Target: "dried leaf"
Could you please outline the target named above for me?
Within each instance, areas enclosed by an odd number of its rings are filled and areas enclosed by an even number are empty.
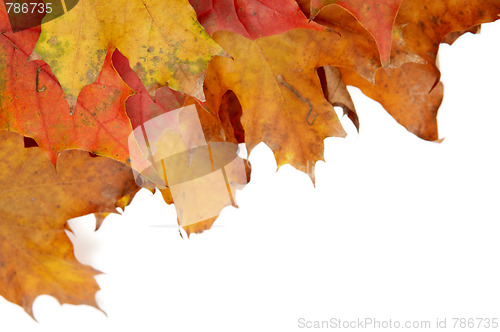
[[[345,9],[353,15],[373,36],[380,52],[382,62],[386,67],[390,60],[393,25],[402,0],[315,0],[311,0],[311,19],[314,19],[323,7],[334,4],[339,6]]]
[[[72,245],[64,230],[67,220],[91,213],[105,213],[116,212],[117,202],[123,197],[130,197],[138,190],[129,167],[106,158],[91,158],[87,152],[79,151],[64,151],[59,158],[56,172],[50,161],[39,148],[24,148],[23,137],[15,133],[0,131],[0,221],[0,294],[8,300],[20,305],[32,316],[32,303],[38,295],[45,294],[51,295],[63,303],[96,305],[94,294],[99,288],[93,277],[99,272],[92,268],[81,264],[75,259]]]
[[[408,130],[423,139],[432,141],[439,140],[436,116],[443,97],[443,86],[440,82],[434,88],[436,77],[432,66],[428,65],[412,63],[407,63],[398,68],[393,68],[377,71],[376,80],[376,84],[374,85],[351,70],[341,68],[342,76],[346,84],[355,86],[361,89],[361,91],[369,97],[381,103],[382,105],[391,116]]]
[[[411,52],[417,55],[430,64],[435,64],[439,45],[445,36],[454,31],[459,31],[466,30],[480,24],[497,20],[500,13],[500,0],[442,0],[438,1],[430,0],[403,0],[396,20],[395,27],[396,31],[400,31],[405,42],[404,49],[393,44],[393,48],[397,52],[393,52],[392,56],[397,57],[404,53]]]
[[[233,32],[250,39],[254,39],[279,34],[297,28],[303,28],[321,31],[325,29],[314,22],[308,22],[294,0],[271,0],[273,1],[251,0],[238,1],[230,0],[189,0],[196,12],[200,22],[210,35],[217,31],[224,30]]]
[[[124,163],[128,162],[127,138],[132,129],[125,112],[125,100],[132,92],[115,71],[111,64],[111,54],[106,58],[102,69],[96,82],[84,88],[77,103],[74,114],[70,115],[70,110],[65,100],[63,91],[47,65],[40,60],[28,62],[28,55],[34,47],[39,34],[39,28],[13,33],[9,30],[3,6],[0,7],[0,130],[10,130],[33,138],[47,154],[55,166],[58,153],[68,149],[77,149],[90,151],[96,154],[109,157]]]
[[[71,107],[74,103],[83,87],[94,82],[102,68],[108,48],[117,48],[131,61],[133,69],[139,76],[149,92],[153,95],[157,88],[167,83],[172,88],[203,99],[202,85],[207,63],[216,54],[222,54],[222,50],[212,41],[197,21],[194,10],[190,7],[187,0],[173,0],[168,2],[157,0],[134,1],[116,0],[108,1],[80,0],[74,8],[63,16],[42,25],[42,32],[34,52],[48,63],[61,85]]]
[[[380,102],[391,115],[411,132],[424,139],[431,140],[438,140],[438,135],[436,117],[442,98],[442,86],[439,82],[440,73],[436,65],[436,58],[439,45],[445,36],[454,31],[461,31],[485,22],[497,20],[500,12],[500,1],[496,0],[480,1],[454,1],[450,0],[438,1],[431,1],[403,0],[397,16],[392,35],[391,61],[388,68],[381,68],[377,70],[375,81],[371,83],[361,77],[360,72],[349,68],[340,68],[346,84],[357,86],[368,96]],[[317,15],[316,20],[323,25],[329,26],[342,25],[351,27],[352,23],[344,19],[340,19],[340,13],[336,6],[327,6]]]
[[[316,72],[317,68],[326,65],[342,65],[353,67],[351,59],[342,57],[342,54],[327,51],[338,43],[340,37],[337,33],[329,31],[322,32],[298,29],[274,36],[261,38],[252,41],[236,34],[225,31],[216,32],[213,37],[225,50],[232,55],[233,59],[218,57],[212,60],[205,83],[208,109],[213,113],[217,113],[221,106],[221,101],[227,91],[233,91],[241,104],[242,110],[241,123],[244,129],[247,148],[249,152],[260,142],[265,142],[274,152],[279,166],[289,163],[301,170],[305,170],[313,179],[314,175],[313,169],[315,162],[323,159],[323,139],[332,136],[344,137],[345,133],[331,105],[324,97],[319,78]]]

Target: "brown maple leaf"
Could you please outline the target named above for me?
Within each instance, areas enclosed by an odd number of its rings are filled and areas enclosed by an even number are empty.
[[[116,212],[116,207],[124,207],[138,190],[129,167],[107,158],[89,156],[89,152],[77,151],[64,151],[57,162],[57,173],[50,161],[39,147],[25,148],[22,135],[10,132],[0,131],[0,294],[8,300],[21,306],[33,317],[32,304],[37,296],[44,294],[53,296],[62,303],[97,305],[95,301],[95,292],[100,289],[93,277],[99,272],[88,266],[83,265],[75,259],[72,243],[65,233],[65,225],[69,219],[92,213],[105,213]]]
[[[481,23],[496,20],[500,11],[500,0],[482,1],[431,1],[403,0],[398,13],[393,30],[392,36],[391,59],[388,68],[378,68],[374,82],[370,82],[354,69],[350,68],[339,68],[346,84],[358,87],[368,96],[381,103],[388,112],[401,124],[412,133],[426,140],[439,140],[436,117],[443,95],[443,88],[439,82],[440,72],[436,65],[436,57],[440,43],[454,31],[458,31],[454,38]],[[353,23],[343,18],[342,9],[338,6],[327,6],[314,18],[318,23],[330,27],[342,26],[347,27],[353,27]],[[301,7],[304,11],[308,10],[308,1],[300,0]],[[350,29],[361,38],[360,29]]]

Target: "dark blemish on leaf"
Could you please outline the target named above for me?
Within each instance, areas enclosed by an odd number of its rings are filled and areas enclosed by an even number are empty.
[[[66,96],[70,110],[70,115],[73,115],[75,111],[76,107],[77,99],[72,95],[70,94]]]
[[[309,109],[309,111],[306,117],[306,122],[307,120],[308,125],[312,126],[317,118],[318,114],[317,114],[313,117],[311,122],[312,111],[313,113],[313,108],[312,104],[309,99],[305,98],[291,85],[285,81],[282,75],[277,75],[276,79],[280,84],[284,86],[288,89],[298,98],[304,103],[308,105]]]
[[[37,67],[36,78],[36,91],[38,92],[42,92],[46,90],[46,87],[44,86],[43,85],[40,89],[39,86],[39,73],[41,72],[41,68],[39,67]]]
[[[104,60],[107,53],[107,50],[105,49],[98,49],[96,53],[97,53],[97,62],[102,63]],[[97,69],[96,67],[96,71],[100,71]]]
[[[133,69],[140,78],[144,77],[146,73],[144,68],[140,62],[137,62]]]
[[[87,78],[90,82],[94,82],[96,78],[96,74],[93,70],[89,69],[86,74]]]
[[[150,47],[146,50],[150,53],[154,52],[154,47],[152,46]]]
[[[47,42],[53,45],[56,45],[57,43],[57,37],[52,37],[54,38],[49,39]]]

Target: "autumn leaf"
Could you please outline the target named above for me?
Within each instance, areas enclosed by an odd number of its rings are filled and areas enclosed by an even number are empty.
[[[311,0],[311,6],[310,11],[311,15],[311,19],[314,19],[323,7],[334,4],[339,6],[345,9],[353,15],[373,36],[380,52],[382,63],[385,67],[389,64],[392,39],[392,33],[394,22],[402,0],[371,0],[367,1],[357,0]]]
[[[443,86],[441,82],[435,86],[436,77],[431,65],[413,63],[407,63],[398,68],[392,68],[377,71],[375,85],[360,76],[352,70],[341,68],[342,78],[346,84],[355,86],[361,89],[365,95],[379,102],[396,121],[402,125],[409,131],[421,138],[427,140],[434,141],[439,139],[436,116],[443,97]]]
[[[372,76],[375,71],[380,65],[378,61],[366,61],[365,57],[346,57],[347,51],[353,49],[348,44],[348,40],[341,37],[337,31],[319,29],[316,24],[312,25],[303,14],[298,14],[297,4],[282,0],[253,3],[239,3],[231,8],[231,12],[246,13],[236,20],[222,20],[226,12],[221,11],[226,7],[209,6],[206,1],[204,7],[196,1],[192,1],[201,22],[212,34],[213,39],[230,54],[233,59],[217,57],[211,61],[205,84],[205,92],[207,96],[207,107],[214,115],[224,110],[227,97],[234,92],[241,110],[240,122],[222,115],[225,122],[232,121],[236,124],[231,127],[236,128],[241,121],[242,128],[238,130],[240,138],[243,134],[249,152],[260,142],[264,142],[273,150],[279,166],[289,163],[299,169],[304,170],[313,178],[315,161],[323,159],[323,139],[332,136],[344,136],[345,134],[331,104],[324,97],[320,80],[316,70],[325,65],[340,65],[357,69],[368,77]],[[277,24],[288,9],[293,20],[288,25]],[[287,29],[302,26],[309,28],[281,32]],[[246,31],[246,38],[238,34],[242,28]],[[238,116],[240,111],[228,109]],[[254,10],[259,6],[266,9],[261,11]],[[256,18],[251,18],[254,11]],[[373,58],[378,57],[374,51]]]
[[[392,61],[399,64],[398,68],[389,70],[384,73],[378,71],[375,86],[367,86],[364,80],[351,71],[349,75],[343,70],[344,77],[347,83],[361,88],[364,93],[381,103],[394,118],[411,132],[420,137],[427,140],[435,140],[439,139],[436,117],[438,108],[442,100],[443,88],[439,82],[440,74],[436,64],[436,58],[440,43],[452,32],[464,33],[461,30],[467,30],[482,23],[497,20],[500,13],[500,1],[496,0],[480,1],[427,1],[403,0],[395,23],[393,45]],[[413,63],[403,64],[416,55]]]
[[[484,2],[480,3],[463,2],[461,6],[457,6],[455,2],[446,2],[436,7],[436,2],[425,3],[407,0],[403,0],[395,31],[393,42],[393,62],[398,63],[398,67],[377,71],[375,84],[370,83],[351,69],[341,68],[342,76],[346,84],[355,86],[361,89],[365,95],[381,103],[391,116],[408,130],[424,140],[435,141],[439,139],[437,121],[437,113],[443,97],[443,84],[438,82],[440,74],[435,64],[439,43],[443,42],[451,44],[460,36],[467,32],[475,33],[480,29],[477,24],[489,20],[494,20],[500,11],[500,2]],[[433,25],[431,31],[425,30],[426,24]],[[407,60],[412,58],[412,54],[417,57],[412,63]],[[444,4],[447,8],[445,13],[442,8]],[[481,9],[473,11],[474,6]],[[415,33],[420,41],[415,40]]]
[[[277,0],[269,1],[247,0],[190,0],[190,3],[196,11],[198,19],[203,26],[210,35],[217,31],[224,30],[231,31],[247,38],[254,39],[279,34],[294,29],[303,28],[321,31],[323,28],[314,22],[308,22],[304,17],[297,4],[292,0]]]
[[[130,61],[134,70],[139,76],[152,96],[157,88],[168,83],[171,89],[179,90],[202,99],[202,86],[207,64],[214,54],[222,54],[222,50],[208,36],[196,19],[195,13],[186,0],[158,1],[160,0],[134,1],[116,0],[110,1],[80,0],[74,8],[63,16],[42,25],[42,32],[34,51],[34,56],[39,56],[46,61],[59,81],[72,109],[82,88],[96,80],[103,65],[108,48],[118,48]]]
[[[340,64],[342,60],[334,53],[323,51],[330,45],[334,45],[339,38],[338,34],[331,32],[316,32],[305,30],[294,30],[280,35],[261,38],[253,41],[228,31],[220,31],[214,34],[214,38],[234,59],[216,58],[210,63],[206,83],[207,106],[212,112],[220,110],[220,102],[227,91],[233,91],[241,104],[242,110],[241,122],[244,129],[247,148],[249,152],[260,142],[264,142],[273,150],[279,166],[288,163],[299,169],[312,169],[316,161],[323,159],[323,139],[332,136],[346,136],[331,104],[324,97],[316,70],[319,66]],[[314,173],[308,172],[311,177]]]
[[[421,138],[432,141],[439,139],[436,117],[442,99],[443,89],[439,82],[440,72],[436,65],[436,57],[440,43],[447,36],[454,31],[462,32],[484,22],[496,20],[500,11],[500,1],[427,1],[403,0],[394,27],[392,37],[391,59],[389,67],[377,70],[375,82],[369,82],[355,71],[349,68],[340,68],[346,84],[355,86],[368,96],[381,103],[388,112],[401,124],[408,130]],[[327,6],[314,18],[320,24],[331,27],[342,25],[351,26],[353,24],[339,18],[341,8],[337,6]],[[302,2],[301,7],[303,11],[306,7]]]
[[[392,46],[396,48],[392,56],[397,57],[406,52],[412,52],[420,57],[428,63],[435,65],[437,55],[440,44],[445,36],[452,32],[466,30],[483,23],[495,21],[499,18],[500,10],[500,0],[443,0],[439,1],[425,0],[403,0],[395,24],[395,30],[400,31],[404,40],[404,48]]]
[[[314,22],[331,29],[337,32],[341,35],[344,42],[340,45],[336,45],[334,52],[341,52],[350,57],[355,59],[357,66],[353,69],[370,81],[374,81],[374,72],[382,67],[381,58],[378,45],[372,34],[351,13],[344,8],[338,5],[326,6],[314,16]],[[311,11],[311,0],[296,0],[299,6],[304,14],[309,14]],[[393,58],[387,65],[390,67],[400,65],[393,63]],[[394,43],[394,35],[391,36],[392,43]],[[370,69],[364,67],[370,63]]]
[[[42,61],[27,61],[39,35],[39,28],[13,33],[9,29],[7,20],[1,19],[0,24],[0,86],[0,129],[14,131],[26,136],[32,137],[47,154],[55,166],[58,153],[68,149],[86,150],[96,154],[109,157],[124,163],[128,163],[128,154],[127,139],[132,129],[125,111],[125,100],[133,92],[120,78],[111,64],[111,53],[107,56],[98,78],[94,83],[84,88],[77,103],[75,113],[71,115],[61,87],[48,66]],[[6,14],[2,6],[0,6],[0,14],[4,19]]]
[[[65,233],[65,225],[68,219],[92,213],[105,213],[116,212],[116,207],[128,202],[138,189],[134,182],[130,169],[124,165],[106,158],[88,156],[89,152],[77,151],[66,151],[61,154],[57,166],[57,172],[42,150],[36,147],[24,148],[23,137],[15,133],[0,131],[0,243],[0,294],[8,300],[20,305],[32,316],[32,303],[38,295],[45,294],[51,295],[63,303],[96,305],[94,294],[99,288],[93,277],[99,272],[88,266],[83,265],[75,259],[72,245]]]

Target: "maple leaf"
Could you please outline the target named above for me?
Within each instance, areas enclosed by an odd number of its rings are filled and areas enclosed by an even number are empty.
[[[355,68],[369,77],[373,74],[379,65],[377,61],[369,62],[360,57],[345,57],[345,50],[351,49],[347,42],[335,31],[320,29],[299,12],[299,7],[293,1],[279,0],[280,1],[238,2],[233,7],[230,2],[224,7],[219,7],[215,4],[208,6],[209,1],[200,2],[192,1],[201,23],[211,32],[212,38],[230,54],[233,59],[217,57],[211,61],[205,83],[205,92],[207,96],[207,107],[214,115],[224,109],[228,96],[234,93],[238,100],[237,108],[241,107],[241,111],[228,109],[226,113],[233,113],[240,117],[242,127],[238,131],[239,137],[243,134],[249,152],[260,142],[264,142],[273,150],[279,166],[289,163],[299,169],[305,170],[314,179],[313,170],[315,161],[323,159],[323,139],[330,136],[346,136],[331,104],[325,99],[316,69],[325,65],[339,65]],[[227,12],[222,10],[229,7],[231,13],[237,10],[238,20],[221,20]],[[278,24],[287,12],[293,19],[287,24]],[[233,128],[237,128],[238,121],[222,116],[225,122],[234,122]],[[254,9],[259,6],[266,9],[262,13]],[[243,28],[245,37],[238,34]],[[339,52],[328,52],[338,48]]]
[[[442,83],[435,84],[436,80],[435,72],[430,65],[426,64],[411,63],[407,63],[398,68],[391,68],[377,71],[375,85],[360,76],[352,70],[340,68],[344,83],[360,88],[365,95],[379,102],[394,119],[408,130],[423,139],[433,141],[438,140],[437,113],[443,97],[443,87]]]
[[[20,305],[32,316],[32,303],[38,295],[45,294],[51,295],[63,303],[96,305],[94,295],[99,288],[93,277],[99,272],[90,267],[80,264],[74,257],[72,244],[65,233],[66,220],[91,213],[105,213],[116,212],[116,206],[124,207],[133,196],[137,190],[130,168],[120,163],[102,157],[92,158],[87,151],[64,151],[59,158],[56,171],[50,161],[38,147],[24,148],[23,137],[16,133],[0,131],[0,294],[8,300]]]
[[[395,23],[393,44],[392,61],[403,66],[393,70],[389,70],[385,73],[377,73],[375,86],[367,86],[366,81],[351,72],[347,77],[346,71],[342,71],[347,83],[361,88],[364,93],[381,103],[394,118],[411,132],[420,137],[427,140],[435,140],[439,139],[436,119],[437,111],[442,99],[443,89],[439,82],[440,74],[436,64],[437,53],[441,42],[452,32],[465,33],[461,30],[467,30],[482,23],[497,20],[500,13],[500,1],[496,0],[478,1],[453,1],[449,0],[439,1],[429,1],[403,0]],[[413,62],[421,64],[403,64],[414,57]]]
[[[245,140],[249,153],[260,141],[264,142],[273,150],[279,166],[288,163],[299,169],[311,169],[316,161],[323,158],[323,139],[332,136],[346,136],[331,104],[324,97],[316,70],[319,66],[340,64],[342,60],[336,54],[322,51],[339,39],[338,34],[331,32],[315,32],[304,30],[294,30],[277,36],[266,37],[253,41],[228,31],[221,31],[214,34],[214,39],[235,59],[216,58],[210,63],[206,83],[207,106],[212,112],[220,110],[220,102],[226,91],[233,91],[241,104],[242,110],[241,122],[245,132]],[[313,172],[308,172],[312,178]]]
[[[311,0],[311,6],[310,11],[312,20],[318,14],[323,7],[334,4],[340,6],[350,12],[373,36],[377,44],[381,56],[382,64],[387,67],[390,59],[393,26],[402,0],[315,0]]]
[[[345,42],[341,47],[341,51],[346,55],[357,59],[358,66],[354,69],[364,77],[373,82],[374,80],[374,72],[383,66],[380,61],[381,57],[378,45],[372,34],[346,9],[338,5],[331,6],[326,6],[314,16],[314,22],[326,27],[330,28],[339,33],[343,38]],[[384,64],[387,67],[399,67],[402,61],[411,62],[420,60],[420,58],[412,54],[406,57],[400,56],[397,60],[401,62],[395,62],[394,56]],[[311,0],[296,0],[303,13],[310,13],[311,9]],[[364,71],[363,63],[369,63],[373,65],[373,71]],[[394,54],[394,31],[392,31],[392,36],[390,36],[392,41],[391,54]],[[338,46],[334,49],[338,52]]]
[[[106,58],[98,79],[92,84],[84,88],[76,105],[75,113],[71,115],[61,87],[48,66],[41,60],[28,62],[28,57],[36,43],[40,32],[39,28],[13,33],[7,25],[5,9],[0,5],[0,129],[14,131],[26,136],[32,137],[47,154],[55,166],[58,152],[69,149],[85,150],[126,163],[128,159],[127,139],[132,129],[125,112],[125,100],[133,92],[120,78],[113,68],[111,62],[111,52]]]
[[[439,46],[445,37],[455,31],[462,34],[469,29],[481,23],[497,20],[500,9],[500,1],[496,0],[486,1],[427,1],[403,0],[396,18],[392,35],[391,59],[388,68],[381,68],[377,70],[374,82],[369,82],[353,70],[346,68],[341,68],[343,79],[346,84],[358,87],[368,96],[381,103],[388,112],[401,124],[408,130],[421,138],[428,140],[435,140],[439,139],[436,117],[442,98],[443,91],[442,86],[439,82],[440,72],[436,65],[436,58]],[[339,18],[340,12],[340,6],[326,6],[315,18],[316,22],[331,27],[342,25],[349,27],[353,24]],[[303,10],[309,9],[303,2],[299,1]]]
[[[297,2],[293,0],[238,1],[232,0],[217,1],[207,0],[189,0],[196,11],[199,21],[212,37],[216,31],[230,31],[252,40],[281,34],[296,29],[305,29],[319,32],[324,31],[325,27],[307,19],[303,12],[304,3],[311,0],[302,0]],[[364,28],[348,13],[342,10],[346,15],[338,19],[347,21],[352,24],[333,26],[333,29],[326,29],[327,32],[333,30],[342,37],[336,43],[330,45],[330,50],[335,46],[335,51],[351,58],[347,66],[352,67],[364,77],[372,81],[375,71],[381,66],[379,57],[374,40]]]
[[[203,99],[202,85],[207,63],[216,54],[223,54],[221,48],[212,41],[197,21],[195,13],[186,0],[163,1],[159,0],[114,0],[110,1],[80,0],[74,8],[63,16],[42,25],[42,33],[34,51],[34,56],[39,56],[47,62],[60,83],[72,109],[82,88],[95,81],[103,65],[108,48],[117,48],[131,61],[133,69],[139,76],[152,96],[157,88],[167,83],[172,88]]]
[[[303,28],[321,31],[324,29],[314,22],[308,22],[304,17],[300,9],[295,1],[281,0],[266,1],[258,0],[189,0],[195,10],[199,21],[209,34],[222,30],[231,31],[247,38],[252,39],[269,36],[282,33],[294,29]]]
[[[395,24],[395,30],[400,31],[404,40],[404,48],[393,45],[396,49],[391,56],[397,57],[406,52],[412,52],[420,57],[429,64],[435,65],[438,50],[440,44],[445,36],[452,32],[466,30],[483,23],[496,21],[499,17],[500,11],[500,0],[443,0],[439,1],[425,0],[403,0]]]

